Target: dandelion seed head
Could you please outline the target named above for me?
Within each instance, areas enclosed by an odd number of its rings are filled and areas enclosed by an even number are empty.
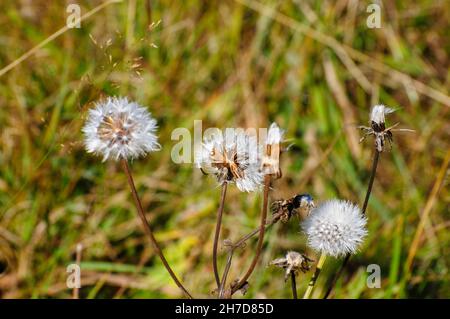
[[[220,133],[214,134],[210,137],[205,139],[200,152],[197,156],[197,166],[202,169],[205,173],[212,174],[217,177],[219,184],[228,183],[235,183],[239,190],[246,192],[250,192],[258,190],[262,184],[263,176],[259,169],[260,165],[260,157],[261,149],[257,142],[256,137],[247,134],[241,131],[232,129],[224,134]]]
[[[106,100],[96,103],[94,108],[89,110],[88,116],[85,124],[83,128],[85,146],[88,153],[92,153],[103,156],[103,161],[110,159],[118,160],[123,159],[134,159],[145,155],[150,152],[161,149],[155,134],[157,127],[157,122],[145,108],[134,102],[130,101],[126,98],[108,97]]]
[[[310,215],[302,224],[303,231],[306,233],[308,245],[315,250],[330,256],[339,257],[349,253],[353,254],[357,252],[367,234],[366,226],[367,220],[362,214],[359,207],[348,201],[340,200],[335,200],[326,201],[318,207],[312,210]]]

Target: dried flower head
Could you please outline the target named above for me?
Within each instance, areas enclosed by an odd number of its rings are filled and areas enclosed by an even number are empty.
[[[336,257],[350,253],[352,254],[356,252],[362,243],[367,233],[366,227],[367,219],[362,214],[359,207],[348,201],[334,199],[325,202],[318,207],[313,209],[309,217],[302,223],[302,227],[307,236],[308,245],[315,250],[328,255]]]
[[[387,128],[385,124],[385,115],[392,113],[396,110],[390,108],[383,105],[376,105],[371,109],[370,116],[370,127],[364,126],[359,126],[360,129],[364,131],[364,135],[360,140],[361,143],[367,136],[374,135],[375,139],[375,146],[377,151],[381,153],[384,149],[385,143],[387,141],[391,144],[393,140],[393,131],[413,131],[408,129],[394,129],[399,123]]]
[[[385,129],[385,114],[389,114],[394,112],[394,109],[387,107],[383,105],[376,105],[371,109],[370,118],[370,123],[372,127],[374,130],[379,132]]]
[[[103,155],[103,161],[112,158],[116,160],[137,158],[145,155],[149,152],[155,151],[160,149],[160,145],[155,134],[157,127],[157,122],[145,108],[134,102],[130,101],[126,98],[109,97],[104,101],[96,103],[94,108],[90,110],[85,124],[83,130],[85,137],[86,152]]]
[[[280,146],[283,141],[284,135],[284,130],[280,129],[276,123],[272,123],[269,129],[266,141],[264,147],[263,156],[262,160],[261,165],[262,170],[265,175],[276,175],[278,178],[281,177],[281,172],[279,162],[281,151],[281,146]]]
[[[256,137],[247,134],[239,130],[230,129],[223,134],[218,132],[210,137],[204,140],[200,154],[197,157],[197,166],[206,174],[212,174],[216,176],[220,184],[227,183],[235,183],[239,190],[247,192],[258,190],[262,184],[263,176],[260,170],[260,146],[258,145]]]
[[[300,271],[304,273],[310,269],[310,263],[314,261],[305,255],[294,251],[289,251],[284,258],[278,258],[270,262],[270,265],[273,265],[282,268],[286,270],[285,275],[285,281],[292,272],[296,276]]]
[[[299,209],[304,215],[308,216],[311,210],[311,209],[315,207],[314,201],[311,195],[307,194],[298,194],[293,197],[286,200],[277,200],[273,202],[271,206],[272,210],[272,214],[279,216],[282,222],[286,223],[291,217],[298,214]]]

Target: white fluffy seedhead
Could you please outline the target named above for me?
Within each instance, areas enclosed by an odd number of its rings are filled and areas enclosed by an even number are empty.
[[[126,98],[108,97],[106,100],[96,103],[94,108],[90,110],[85,124],[82,130],[85,137],[84,141],[87,152],[103,156],[103,161],[111,158],[115,160],[126,159],[134,159],[145,155],[150,152],[161,149],[155,134],[157,127],[157,122],[145,108],[134,102],[130,101]]]
[[[386,106],[381,104],[382,105],[376,105],[372,107],[370,115],[370,121],[371,123],[375,123],[379,126],[385,123],[385,114],[389,114],[394,112],[394,109],[387,107]]]
[[[256,137],[247,134],[239,130],[230,129],[223,134],[221,132],[213,135],[209,138],[205,137],[200,154],[197,154],[197,164],[206,174],[212,174],[216,176],[220,184],[226,183],[235,183],[239,190],[247,192],[258,190],[262,184],[263,176],[260,170],[261,149],[257,142]]]
[[[306,218],[302,225],[303,231],[306,232],[308,245],[315,250],[330,256],[339,257],[349,253],[353,254],[357,252],[367,234],[366,226],[367,220],[362,214],[359,207],[348,201],[334,199],[325,202],[316,208],[312,210],[310,216]]]

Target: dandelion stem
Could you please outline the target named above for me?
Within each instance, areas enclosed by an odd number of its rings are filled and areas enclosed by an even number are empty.
[[[378,165],[380,153],[376,149],[375,151],[372,166],[371,174],[367,191],[362,209],[362,214],[365,215],[372,189],[376,174],[376,172]]]
[[[138,211],[138,214],[142,222],[145,231],[149,238],[154,250],[162,262],[164,266],[176,284],[183,292],[187,297],[191,299],[193,298],[189,292],[185,288],[178,279],[168,263],[160,247],[146,218],[144,212],[140,199],[138,195],[128,162],[124,158],[121,161],[125,173],[126,173],[128,181],[135,204]]]
[[[240,247],[245,244],[245,242],[260,232],[260,227],[259,227],[254,230],[241,238],[233,244],[231,244],[229,255],[225,269],[224,274],[222,278],[223,286],[225,286],[228,273],[227,268],[229,271],[229,269],[231,265],[232,257],[236,249]],[[265,226],[266,230],[275,223],[280,220],[282,213],[278,213],[274,215],[273,215],[272,219],[268,222],[267,222]]]
[[[291,284],[293,299],[298,299],[297,292],[296,281],[296,277],[294,272],[291,272]]]
[[[266,226],[267,213],[268,203],[268,198],[270,187],[271,175],[265,175],[264,184],[263,207],[262,206],[261,220],[259,230],[259,234],[257,246],[255,255],[251,264],[249,268],[246,273],[236,286],[232,290],[232,294],[241,288],[246,283],[248,279],[251,275],[255,268],[262,250]]]
[[[379,160],[380,154],[379,150],[374,149],[374,155],[372,165],[371,174],[367,190],[362,209],[362,214],[365,215],[368,205],[369,200],[371,195],[373,185],[375,178]],[[348,253],[345,257],[343,262],[339,269],[335,274],[324,296],[324,299],[327,299],[335,285],[338,279],[342,274],[349,260],[351,255]]]
[[[221,198],[217,214],[217,218],[214,238],[213,251],[213,266],[214,274],[217,286],[219,290],[221,285],[217,262],[217,255],[218,245],[221,227],[223,212],[227,189],[227,184],[226,182],[222,184],[222,187]]]
[[[225,288],[228,275],[231,265],[233,256],[233,252],[231,249],[228,254],[228,258],[227,261],[222,278],[219,289],[219,299],[223,299],[224,295]]]
[[[314,288],[316,282],[320,274],[327,257],[327,255],[322,253],[317,264],[316,269],[309,283],[306,291],[303,297],[303,299],[309,299]]]

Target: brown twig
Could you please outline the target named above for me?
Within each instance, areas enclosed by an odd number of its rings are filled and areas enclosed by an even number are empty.
[[[261,220],[259,230],[259,234],[257,246],[255,255],[251,264],[249,268],[243,277],[238,283],[238,284],[234,286],[231,292],[231,295],[244,286],[250,276],[253,272],[255,268],[262,250],[266,226],[267,213],[268,205],[268,198],[270,187],[271,175],[265,175],[264,182],[264,187],[263,204],[261,216]]]
[[[221,282],[218,270],[217,259],[217,253],[221,227],[223,212],[227,189],[227,183],[225,182],[222,186],[221,198],[219,206],[217,213],[217,218],[214,238],[213,251],[213,266],[214,274],[218,290],[219,289],[220,289]]]
[[[121,162],[123,169],[127,176],[128,181],[135,204],[138,211],[138,214],[142,222],[145,231],[149,238],[154,250],[162,262],[164,266],[176,284],[183,292],[188,298],[193,299],[192,295],[188,292],[179,280],[168,263],[160,247],[146,218],[144,212],[140,199],[138,195],[128,162],[124,159],[122,159]]]
[[[293,299],[298,299],[297,292],[296,281],[296,277],[294,272],[291,272],[291,284]]]
[[[372,190],[373,185],[375,178],[379,160],[380,153],[375,148],[374,155],[372,165],[371,174],[366,194],[362,209],[362,214],[365,215]],[[342,264],[339,269],[335,274],[325,294],[324,299],[327,299],[336,283],[338,279],[342,274],[349,260],[351,255],[347,254]]]
[[[222,280],[220,284],[219,291],[219,299],[223,299],[225,290],[226,283],[229,271],[230,270],[233,256],[233,250],[230,249],[229,253],[228,254],[227,262],[225,267],[223,277],[222,275]]]

